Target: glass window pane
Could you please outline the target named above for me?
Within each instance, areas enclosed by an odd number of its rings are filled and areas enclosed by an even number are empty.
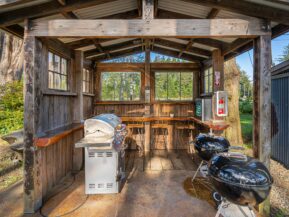
[[[53,83],[54,85],[53,73],[49,71],[49,75],[48,79],[49,77],[48,83],[48,87],[53,89],[54,87]]]
[[[56,55],[54,55],[54,71],[60,73],[60,57]]]
[[[55,89],[62,89],[60,87],[61,81],[60,74],[54,73],[54,85],[53,85]]]
[[[168,73],[168,99],[171,100],[180,100],[180,84],[181,86],[180,79],[180,73]]]
[[[140,91],[141,77],[139,72],[103,72],[101,75],[101,87],[102,85],[101,92],[102,100],[106,101],[110,100],[121,101],[139,100],[140,98]],[[87,82],[89,83],[88,88],[89,89],[93,89],[89,87],[91,83]]]
[[[67,60],[63,58],[61,58],[61,73],[66,75],[67,73]]]
[[[193,98],[193,74],[191,73],[181,73],[181,100],[192,100]]]
[[[54,70],[53,63],[53,54],[50,52],[48,52],[48,70],[52,70],[53,71]]]
[[[166,100],[168,99],[167,86],[167,78],[168,74],[163,72],[156,72],[155,75],[155,96],[156,100]]]
[[[62,90],[67,90],[67,76],[61,75],[61,79],[60,88]]]

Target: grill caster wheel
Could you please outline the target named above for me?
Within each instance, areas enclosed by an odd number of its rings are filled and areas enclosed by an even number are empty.
[[[212,198],[214,199],[215,203],[215,207],[217,210],[219,206],[222,202],[223,198],[222,197],[218,192],[214,191],[213,193],[212,191]]]

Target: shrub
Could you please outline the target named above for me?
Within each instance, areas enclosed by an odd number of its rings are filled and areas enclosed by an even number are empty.
[[[16,130],[23,128],[23,112],[24,108],[23,103],[23,82],[21,81],[13,81],[15,82],[10,82],[0,86],[0,135],[3,135]]]
[[[252,114],[253,112],[253,105],[252,101],[248,100],[244,100],[246,101],[240,101],[239,103],[239,107],[240,113],[245,114]]]

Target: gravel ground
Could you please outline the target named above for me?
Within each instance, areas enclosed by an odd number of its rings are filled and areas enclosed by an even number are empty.
[[[271,160],[270,171],[274,179],[274,183],[272,188],[270,197],[272,209],[272,217],[276,217],[289,216],[289,170],[277,162],[273,160]]]

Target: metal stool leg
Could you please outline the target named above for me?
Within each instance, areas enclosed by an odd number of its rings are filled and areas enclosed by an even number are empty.
[[[167,139],[168,133],[167,129],[163,128],[163,136],[165,148],[166,153],[166,157],[168,158],[168,154]]]
[[[192,179],[192,183],[193,182],[201,168],[204,162],[203,160],[202,160],[194,175]]]

